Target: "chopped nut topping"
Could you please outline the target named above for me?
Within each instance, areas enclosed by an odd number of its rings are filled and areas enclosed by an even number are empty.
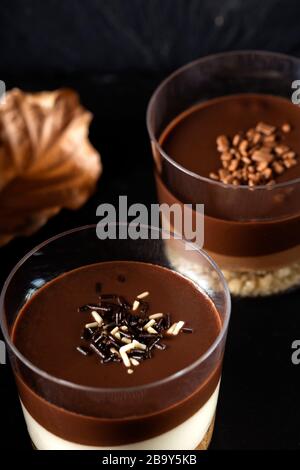
[[[256,131],[257,131],[263,134],[268,136],[275,132],[276,129],[275,126],[270,125],[262,122],[259,122],[256,127]]]
[[[238,134],[236,134],[233,138],[232,142],[233,146],[237,147],[241,141],[241,136]]]
[[[228,138],[224,135],[222,135],[217,138],[217,142],[218,150],[223,152],[227,150],[229,147],[229,142]]]
[[[291,130],[291,125],[288,123],[284,123],[281,128],[281,130],[285,133],[289,133]]]
[[[278,162],[274,162],[272,166],[276,174],[282,174],[284,171],[284,167]]]
[[[247,185],[251,187],[264,184],[269,186],[275,184],[275,178],[297,164],[297,156],[295,152],[283,143],[284,137],[281,133],[285,134],[291,132],[291,125],[288,123],[284,123],[279,130],[274,126],[260,121],[253,130],[253,127],[245,132],[240,132],[234,135],[232,139],[222,134],[216,138],[217,149],[220,154],[221,167],[216,171],[210,172],[209,176],[212,180],[236,186],[243,185]]]
[[[273,157],[271,153],[261,150],[256,150],[252,155],[252,160],[256,162],[265,162],[270,163],[273,159]]]

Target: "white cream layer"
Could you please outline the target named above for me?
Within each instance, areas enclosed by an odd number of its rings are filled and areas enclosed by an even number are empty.
[[[83,445],[62,439],[47,430],[38,423],[28,412],[21,401],[23,411],[29,434],[33,443],[38,450],[125,450],[136,449],[149,450],[153,449],[158,450],[192,450],[196,448],[202,440],[206,433],[213,419],[217,404],[219,389],[219,383],[214,392],[206,403],[191,417],[176,427],[162,434],[146,440],[119,446],[103,447]]]

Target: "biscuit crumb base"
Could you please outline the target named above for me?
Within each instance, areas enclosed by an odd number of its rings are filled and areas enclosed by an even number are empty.
[[[300,285],[300,262],[273,270],[263,271],[256,271],[240,272],[236,271],[222,270],[229,287],[230,292],[234,295],[242,297],[250,297],[263,296],[281,293]]]
[[[285,292],[289,290],[300,286],[300,261],[272,270],[250,271],[235,271],[222,269],[222,272],[227,282],[230,291],[232,295],[242,297],[253,297],[273,295]],[[221,288],[215,273],[208,269],[196,263],[187,262],[184,257],[168,247],[167,252],[168,257],[174,269],[196,281],[201,286],[208,286],[216,291]]]

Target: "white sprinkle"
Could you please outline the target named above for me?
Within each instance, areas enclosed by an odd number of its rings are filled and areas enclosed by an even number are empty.
[[[138,308],[140,304],[141,303],[137,300],[135,300],[133,304],[132,311],[136,311]]]
[[[119,341],[121,338],[121,336],[119,332],[117,332],[114,334],[115,338],[117,338]]]
[[[174,335],[178,335],[178,334],[184,325],[186,323],[183,321],[179,321],[176,325],[173,331],[173,335],[176,336]]]
[[[127,372],[128,374],[132,374],[134,371],[132,369],[128,369]]]
[[[124,365],[126,366],[124,367],[130,367],[131,364],[128,356],[126,353],[127,352],[123,352],[121,353],[120,354],[120,355]]]
[[[150,327],[148,329],[147,327],[147,332],[150,334],[157,334],[158,333],[154,328]]]
[[[146,330],[150,327],[151,327],[156,323],[154,319],[152,319],[144,325],[143,329]]]
[[[140,341],[134,340],[133,339],[132,345],[133,343],[134,348],[139,349],[141,349],[146,350],[147,348],[148,347],[144,344],[139,342]]]
[[[93,323],[89,323],[85,324],[85,328],[89,328],[98,327],[98,322],[91,322]]]
[[[139,361],[134,358],[131,358],[130,361],[133,366],[138,366],[140,364]]]
[[[114,335],[119,331],[119,327],[116,326],[113,330],[112,329],[110,333],[113,335]]]
[[[119,353],[116,348],[112,347],[111,346],[110,351],[112,354],[117,354],[115,355],[119,356]]]
[[[134,345],[132,343],[124,345],[120,348],[119,352],[124,364],[126,367],[130,367],[131,363],[129,358],[127,354],[127,351],[129,351],[132,349],[134,349]]]
[[[148,317],[150,320],[153,319],[159,319],[163,317],[165,315],[162,313],[156,313],[154,314],[153,314]]]
[[[131,343],[131,340],[130,339],[126,337],[122,337],[121,341],[124,343],[129,344]]]
[[[135,346],[133,342],[129,344],[127,344],[121,347],[119,351],[121,355],[123,353],[127,353],[127,351],[129,351],[135,348]]]
[[[146,291],[142,293],[137,296],[137,299],[142,299],[146,298],[149,294],[149,293],[150,292]]]
[[[175,328],[177,325],[177,323],[172,324],[171,326],[166,332],[167,335],[173,335],[173,332]]]
[[[120,327],[120,330],[124,331],[128,331],[128,327],[125,325],[124,325]]]
[[[91,314],[95,320],[99,325],[102,325],[103,321],[102,317],[95,311],[92,311]]]
[[[126,367],[130,367],[130,364],[131,366],[130,360],[127,354],[125,353],[123,353],[119,355],[121,356],[121,357],[125,366]]]

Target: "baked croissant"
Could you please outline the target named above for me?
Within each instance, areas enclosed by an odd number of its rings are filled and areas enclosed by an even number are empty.
[[[86,201],[94,190],[102,169],[100,156],[88,139],[88,130],[92,115],[80,105],[78,95],[72,90],[62,89],[51,92],[25,93],[18,89],[14,89],[6,94],[5,101],[0,104],[0,246],[17,236],[31,234],[44,224],[51,217],[63,208],[77,209]]]

